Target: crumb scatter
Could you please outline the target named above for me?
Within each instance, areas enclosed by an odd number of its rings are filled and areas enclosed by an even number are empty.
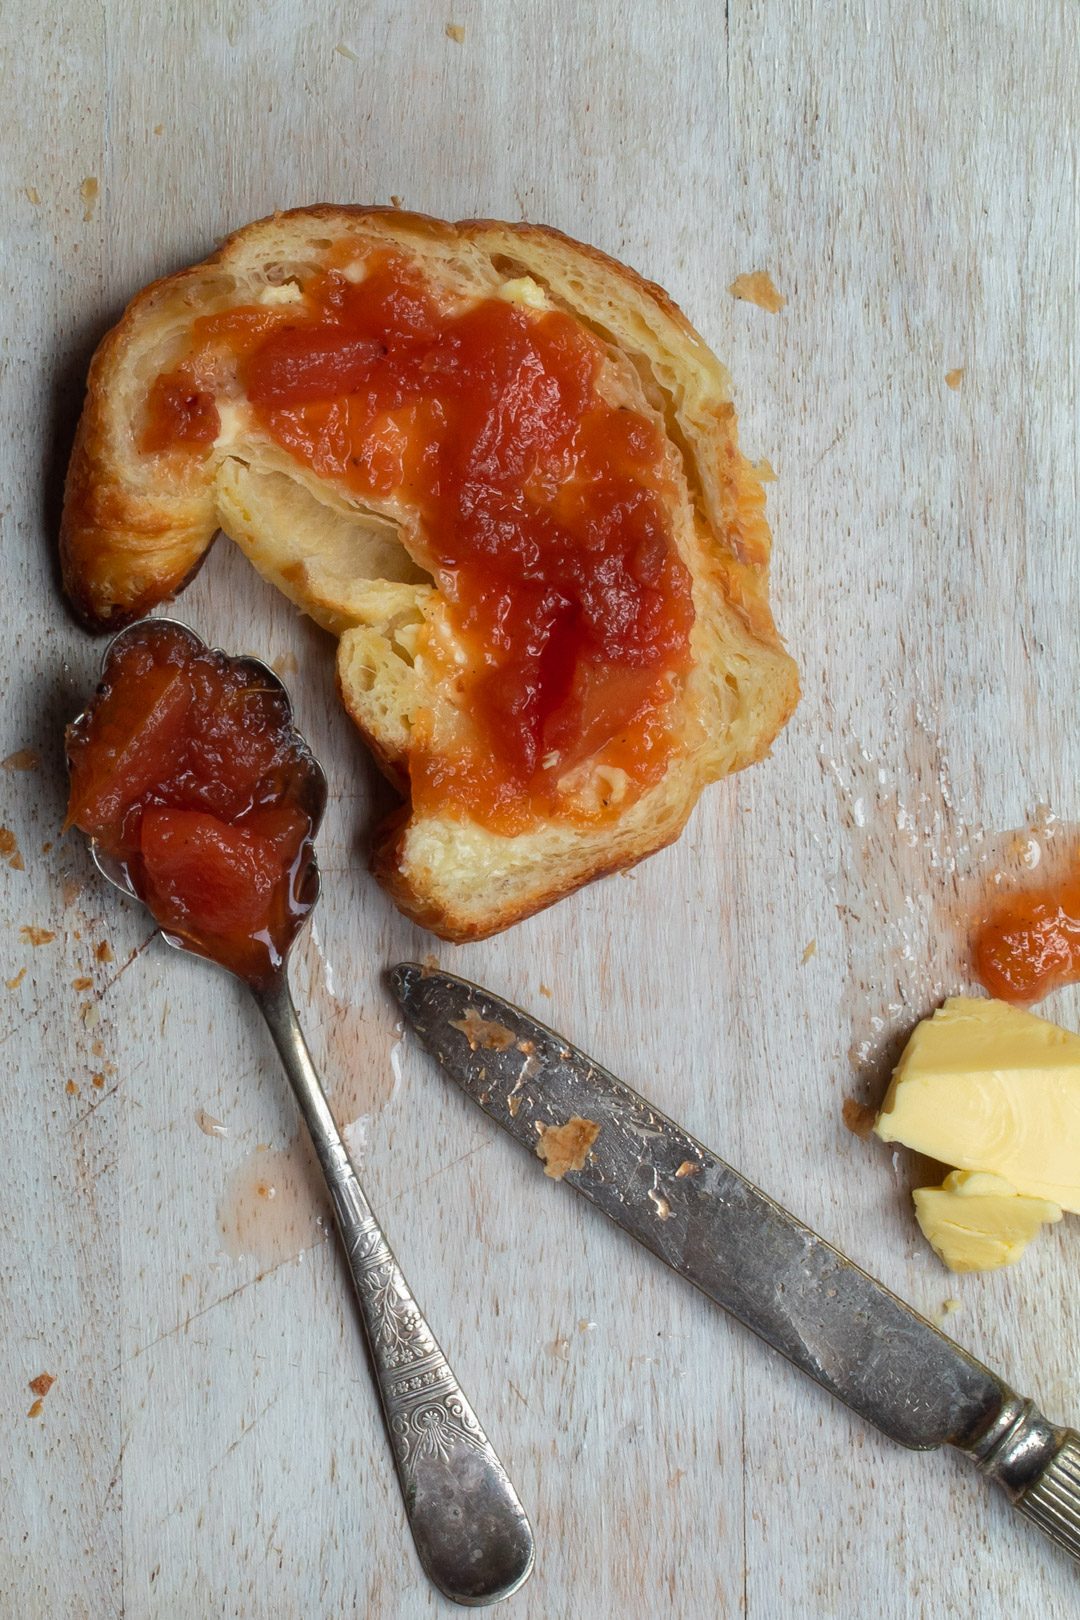
[[[40,755],[36,749],[27,746],[10,754],[2,761],[3,769],[11,771],[29,772],[38,769],[41,762]]]
[[[846,1098],[842,1105],[842,1116],[845,1126],[860,1139],[867,1139],[872,1131],[876,1118],[876,1110],[854,1098]]]
[[[13,870],[25,870],[24,863],[15,834],[5,826],[0,826],[0,859],[4,859]]]
[[[574,1116],[562,1125],[543,1125],[538,1122],[539,1137],[536,1152],[544,1162],[545,1174],[553,1179],[562,1179],[568,1172],[582,1169],[600,1131],[599,1123],[578,1116]]]
[[[515,1044],[514,1032],[498,1022],[484,1019],[475,1007],[469,1007],[461,1020],[449,1020],[450,1026],[463,1034],[474,1052],[481,1048],[496,1051],[505,1051]]]
[[[728,288],[731,295],[739,300],[749,302],[769,313],[776,313],[786,306],[787,299],[776,287],[769,273],[763,269],[738,275]]]

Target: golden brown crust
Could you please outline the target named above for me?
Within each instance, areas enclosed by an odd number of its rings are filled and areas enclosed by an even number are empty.
[[[404,863],[405,837],[411,824],[412,810],[407,802],[383,821],[377,832],[370,863],[372,873],[403,914],[441,939],[458,944],[479,942],[544,911],[581,888],[632,869],[648,856],[672,845],[681,834],[693,805],[688,804],[684,817],[661,838],[643,848],[615,856],[598,857],[588,866],[576,869],[573,877],[538,890],[528,900],[517,900],[507,911],[490,910],[481,917],[466,915],[437,898],[429,889],[421,888],[411,881]],[[385,772],[394,781],[393,769]]]

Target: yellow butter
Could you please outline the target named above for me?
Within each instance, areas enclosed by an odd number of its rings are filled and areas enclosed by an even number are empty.
[[[898,1064],[874,1129],[878,1135],[961,1169],[992,1172],[1005,1178],[1018,1193],[1049,1200],[1069,1211],[1080,1212],[1080,1037],[1033,1015],[998,1001],[956,996],[917,1026]]]
[[[916,1216],[922,1232],[947,1267],[958,1272],[993,1269],[1015,1263],[1044,1224],[1051,1224],[1062,1219],[1062,1207],[1050,1201],[1021,1195],[1002,1177],[986,1172],[952,1171],[941,1187],[916,1189],[913,1194]]]

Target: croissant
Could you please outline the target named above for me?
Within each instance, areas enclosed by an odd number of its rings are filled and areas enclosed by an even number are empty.
[[[378,834],[372,866],[403,912],[446,939],[481,939],[674,841],[706,784],[763,758],[798,701],[798,674],[775,629],[768,601],[769,535],[760,480],[739,450],[728,374],[664,291],[612,259],[549,228],[481,220],[453,224],[394,209],[321,206],[276,215],[235,232],[209,259],[145,288],[96,351],[69,468],[61,532],[63,583],[74,608],[92,629],[115,629],[181,591],[221,529],[265,576],[336,638],[340,698],[404,802]]]

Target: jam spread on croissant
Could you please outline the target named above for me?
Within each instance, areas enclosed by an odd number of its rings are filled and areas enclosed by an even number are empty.
[[[690,575],[676,548],[669,515],[670,471],[664,435],[648,415],[609,401],[599,385],[606,351],[601,339],[569,315],[492,296],[452,307],[398,255],[381,251],[356,270],[324,270],[305,279],[293,303],[235,308],[194,321],[189,352],[149,388],[141,448],[205,450],[219,433],[218,398],[245,398],[260,430],[302,463],[363,499],[393,499],[415,515],[423,539],[408,542],[440,588],[459,655],[423,643],[424,656],[469,723],[434,746],[431,714],[415,716],[410,757],[412,796],[418,807],[455,807],[502,831],[515,831],[536,814],[559,813],[560,781],[586,760],[613,768],[607,778],[637,792],[662,776],[675,744],[665,717],[687,666],[694,613]]]
[[[1039,1001],[1054,990],[1080,980],[1080,878],[1073,878],[1054,888],[1019,891],[1004,897],[981,923],[972,940],[975,971],[981,983],[995,998],[1023,1005]]]
[[[134,626],[114,643],[95,700],[67,733],[70,786],[68,820],[93,838],[102,854],[118,865],[163,930],[257,986],[267,981],[280,966],[316,895],[312,842],[325,797],[321,773],[290,721],[287,698],[258,664],[212,652],[181,626],[167,623]]]

